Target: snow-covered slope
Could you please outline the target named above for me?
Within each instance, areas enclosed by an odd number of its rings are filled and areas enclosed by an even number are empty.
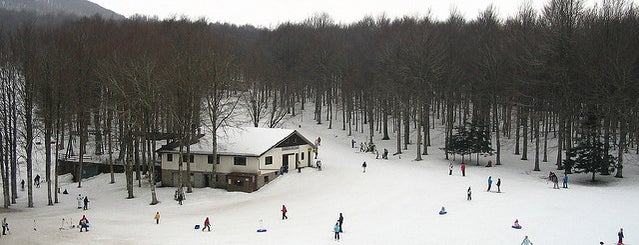
[[[142,187],[135,187],[135,199],[126,199],[124,174],[117,174],[117,184],[108,184],[110,175],[102,175],[86,180],[81,189],[66,176],[61,190],[67,189],[71,194],[62,195],[58,204],[47,207],[46,188],[35,189],[35,208],[26,208],[26,192],[22,192],[18,202],[8,210],[0,210],[10,223],[11,235],[0,237],[0,244],[160,244],[334,244],[332,229],[341,211],[344,215],[344,231],[340,244],[519,244],[526,234],[534,244],[598,244],[600,240],[609,245],[616,241],[617,231],[623,226],[628,244],[639,242],[639,214],[634,207],[639,199],[637,158],[626,161],[625,178],[619,179],[609,176],[596,176],[600,181],[591,184],[589,175],[572,174],[568,189],[555,189],[544,178],[554,167],[554,153],[547,163],[542,163],[540,172],[532,172],[534,155],[531,148],[528,161],[522,161],[511,153],[513,148],[505,143],[502,159],[504,165],[488,168],[469,163],[464,178],[460,173],[458,156],[452,176],[448,175],[448,161],[444,159],[438,142],[429,148],[431,154],[421,161],[415,161],[415,144],[401,155],[390,156],[389,160],[376,159],[373,153],[362,153],[350,146],[350,140],[363,141],[366,135],[357,133],[351,138],[341,129],[330,129],[308,120],[303,122],[291,122],[291,126],[309,138],[322,137],[319,155],[323,165],[322,171],[307,167],[300,173],[292,172],[278,178],[256,192],[248,194],[208,188],[198,189],[187,195],[183,206],[173,200],[174,188],[158,188],[160,204],[151,206],[148,182],[142,181]],[[75,223],[85,214],[92,224],[89,232],[80,233],[78,229],[60,230],[62,217]],[[486,192],[488,175],[502,180],[502,193]],[[91,201],[87,211],[76,209],[77,194],[87,195]],[[201,223],[210,216],[213,229],[210,233],[192,229]],[[377,138],[378,149],[387,148],[393,154],[395,140],[381,141]],[[281,220],[280,208],[284,203],[287,207],[289,220]],[[515,218],[524,227],[520,231],[510,228]],[[473,189],[473,201],[466,201],[466,191],[469,186]],[[161,215],[160,225],[156,225],[153,217],[158,210]],[[437,215],[440,207],[445,206],[449,214]],[[263,233],[255,232],[260,228],[259,219],[268,231]],[[367,161],[366,173],[362,173],[361,163]],[[489,157],[479,160],[484,164]],[[37,231],[33,229],[35,219]]]

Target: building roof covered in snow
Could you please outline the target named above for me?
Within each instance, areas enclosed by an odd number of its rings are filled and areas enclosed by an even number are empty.
[[[247,127],[241,128],[226,128],[218,130],[217,135],[217,151],[218,155],[231,155],[254,156],[259,156],[294,135],[303,139],[308,144],[315,148],[316,146],[297,131],[290,129],[267,128]],[[191,145],[189,152],[197,154],[212,154],[212,136],[209,134],[203,136],[195,143]],[[179,146],[172,147],[178,144],[170,144],[170,146],[166,146],[159,150],[159,152],[179,152]],[[182,151],[186,152],[186,146]]]

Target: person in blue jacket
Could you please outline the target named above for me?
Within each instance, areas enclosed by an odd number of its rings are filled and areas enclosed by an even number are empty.
[[[493,180],[492,182],[492,178],[493,177],[489,176],[488,181],[488,186],[487,191],[490,191],[491,187]]]
[[[340,234],[339,221],[337,222],[336,223],[334,227],[334,240],[339,240],[340,238]]]
[[[563,181],[563,188],[568,188],[568,178],[567,174],[564,174]]]
[[[623,245],[623,240],[624,236],[623,232],[623,228],[620,228],[620,231],[618,233],[618,243],[616,244],[620,245]]]

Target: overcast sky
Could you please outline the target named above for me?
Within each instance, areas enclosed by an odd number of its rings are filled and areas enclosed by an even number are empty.
[[[390,18],[394,18],[407,15],[414,16],[424,16],[428,14],[437,19],[442,20],[447,18],[451,9],[455,8],[468,19],[473,19],[490,4],[494,5],[502,18],[515,15],[519,6],[524,2],[529,2],[539,11],[549,0],[387,0],[383,1],[369,0],[227,0],[89,0],[128,17],[135,14],[151,16],[156,16],[162,19],[169,17],[186,15],[193,19],[204,17],[211,22],[226,22],[240,25],[249,24],[262,27],[275,27],[279,24],[289,21],[300,22],[317,12],[327,12],[336,22],[346,24],[354,22],[368,15],[377,16],[383,13]],[[599,0],[586,0],[588,7],[592,3]]]

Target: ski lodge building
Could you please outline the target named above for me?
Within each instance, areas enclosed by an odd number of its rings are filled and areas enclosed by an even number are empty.
[[[219,130],[217,140],[217,163],[213,174],[212,140],[210,136],[204,136],[190,146],[191,155],[189,161],[191,173],[188,177],[186,173],[186,147],[183,148],[183,162],[182,171],[184,179],[190,177],[193,187],[211,187],[222,188],[232,191],[254,192],[289,169],[301,168],[312,165],[312,160],[317,151],[317,146],[295,130],[287,129],[265,128],[245,127],[247,128],[228,128]],[[178,186],[179,174],[179,148],[172,144],[167,144],[157,151],[161,160],[162,186]]]

